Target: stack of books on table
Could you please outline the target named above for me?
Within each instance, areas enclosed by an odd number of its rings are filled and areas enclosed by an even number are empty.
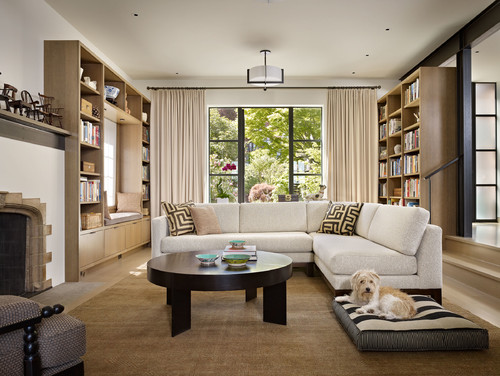
[[[256,246],[254,245],[247,245],[242,248],[234,248],[230,245],[227,245],[223,252],[223,259],[226,255],[231,254],[245,254],[250,255],[250,257],[249,261],[256,261],[257,259],[257,253]]]

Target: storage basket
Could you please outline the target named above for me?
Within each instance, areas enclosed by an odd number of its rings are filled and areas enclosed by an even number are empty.
[[[82,230],[86,230],[95,228],[103,226],[102,225],[102,214],[100,213],[85,213],[81,214],[81,220]]]

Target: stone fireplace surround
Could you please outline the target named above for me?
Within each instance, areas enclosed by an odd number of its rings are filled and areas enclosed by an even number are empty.
[[[52,226],[46,224],[46,204],[40,202],[40,199],[34,198],[23,198],[21,193],[11,193],[0,190],[0,213],[14,213],[23,215],[27,217],[26,236],[26,256],[25,293],[37,293],[52,287],[52,280],[46,278],[46,264],[52,261],[52,253],[46,251],[46,237],[52,233]]]

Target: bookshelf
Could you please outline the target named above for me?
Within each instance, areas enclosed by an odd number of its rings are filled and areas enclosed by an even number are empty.
[[[387,123],[387,139],[379,139],[379,150],[385,147],[387,151],[388,177],[384,178],[379,175],[379,202],[394,205],[421,206],[429,210],[429,201],[428,182],[422,179],[428,174],[457,156],[456,121],[456,68],[421,67],[385,95],[378,100],[379,116],[379,129],[382,124]],[[451,235],[456,234],[456,216],[457,180],[457,166],[452,165],[432,178],[432,223],[441,226],[444,234]],[[386,160],[379,154],[379,164]],[[386,184],[385,191],[381,188]]]
[[[150,219],[147,215],[140,220],[112,226],[104,226],[104,203],[102,198],[104,187],[104,118],[117,124],[116,192],[140,192],[144,183],[141,178],[143,162],[142,153],[142,113],[149,117],[150,101],[79,41],[44,41],[44,93],[55,97],[56,107],[64,107],[62,128],[70,133],[66,141],[65,162],[65,272],[66,281],[78,281],[81,272],[90,267],[149,242],[150,238]],[[113,85],[121,90],[113,104],[106,100],[105,85]],[[83,77],[91,77],[86,82]],[[85,227],[89,223],[93,224],[89,227]]]

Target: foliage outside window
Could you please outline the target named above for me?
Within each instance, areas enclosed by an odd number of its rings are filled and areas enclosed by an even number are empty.
[[[265,198],[274,201],[278,201],[278,195],[296,193],[302,199],[308,194],[318,192],[322,174],[321,145],[321,108],[300,107],[300,108],[209,108],[210,122],[210,198],[212,203],[218,198],[228,197],[230,202],[250,202],[261,193],[271,191]],[[250,198],[249,197],[252,187],[260,188],[257,195],[255,188]],[[243,187],[243,192],[238,188]]]

